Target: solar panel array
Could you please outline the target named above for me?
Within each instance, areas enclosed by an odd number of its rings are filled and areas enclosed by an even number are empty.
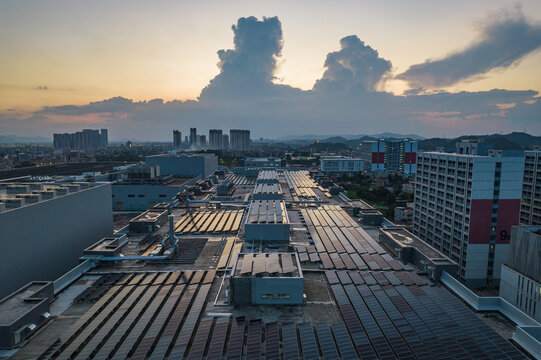
[[[260,319],[248,320],[244,317],[209,317],[201,315],[214,272],[195,272],[124,274],[121,282],[114,285],[62,338],[61,344],[51,358],[58,359],[125,359],[300,359],[441,359],[527,359],[522,353],[488,326],[468,308],[444,288],[425,285],[385,285],[360,283],[359,278],[353,282],[352,272],[326,272],[331,288],[345,322],[335,324],[303,322],[273,322],[265,324]],[[108,317],[107,312],[114,308],[118,309]],[[162,306],[155,308],[153,304],[160,302]],[[163,293],[170,294],[161,299]]]
[[[325,269],[374,270],[403,270],[412,268],[394,259],[363,229],[341,208],[336,205],[324,205],[317,208],[309,208],[300,210],[314,245],[299,249],[299,257],[301,262],[321,262]]]
[[[318,188],[318,185],[309,177],[308,171],[304,170],[298,171],[284,171],[284,176],[291,192],[292,192],[292,196],[295,201],[311,199],[311,200],[315,200],[319,199],[319,198],[314,191],[313,188]]]
[[[274,183],[278,183],[278,173],[274,170],[260,170],[258,174],[257,181],[258,184],[268,183],[266,184]]]
[[[378,283],[371,285],[344,281],[341,277],[327,273],[331,288],[358,356],[369,359],[527,359],[524,355],[509,342],[494,331],[468,308],[444,288],[418,284],[384,285]],[[347,338],[343,340],[345,329],[333,324],[338,347],[344,349],[344,353],[349,353],[348,358],[355,358]]]
[[[246,177],[245,175],[241,174],[227,174],[225,179],[228,179],[232,181],[234,185],[244,186],[249,185],[253,185],[257,182],[255,177]]]
[[[188,271],[178,272],[125,273],[120,276],[118,281],[60,338],[59,344],[51,356],[52,359],[124,359],[128,358],[137,359],[156,358],[160,359],[181,352],[189,343],[193,349],[195,359],[201,351],[197,344],[204,343],[199,339],[204,336],[204,328],[198,331],[194,341],[190,342],[194,335],[194,331],[206,302],[215,271]]]
[[[251,205],[247,219],[247,224],[259,224],[263,223],[268,224],[282,224],[287,223],[286,211],[284,203],[278,200],[254,200]]]
[[[242,275],[247,276],[275,276],[280,275],[285,276],[289,275],[296,276],[298,275],[298,270],[296,264],[294,253],[246,253],[240,255],[234,274],[236,276]]]
[[[186,213],[175,225],[175,232],[181,234],[228,233],[234,233],[238,231],[244,214],[244,210],[194,210]]]

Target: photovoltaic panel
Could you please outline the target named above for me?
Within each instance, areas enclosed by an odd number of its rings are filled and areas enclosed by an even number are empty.
[[[205,284],[200,287],[198,294],[195,299],[185,320],[181,330],[174,344],[169,356],[173,359],[179,358],[183,358],[185,354],[197,322],[202,310],[206,303],[206,299],[211,286],[211,284]]]
[[[151,360],[163,359],[168,351],[170,345],[173,341],[176,333],[180,326],[185,314],[187,313],[189,306],[198,287],[197,283],[195,283],[193,277],[192,280],[186,289],[181,299],[168,322],[150,356]]]
[[[275,253],[270,253],[267,258],[266,261],[266,272],[271,273],[269,274],[280,273],[281,269],[279,259],[279,254]]]
[[[369,272],[362,272],[364,273],[360,273],[360,274],[367,285],[373,285],[377,284],[377,282]]]
[[[112,357],[114,359],[125,359],[131,353],[137,342],[151,321],[155,313],[165,300],[172,285],[165,285],[159,289],[157,294],[145,310],[127,336],[122,342],[119,348]],[[157,281],[159,281],[158,277]]]
[[[336,253],[330,253],[329,256],[336,269],[340,270],[345,268],[345,266],[342,260],[341,259],[339,254],[335,252]]]
[[[230,320],[230,317],[223,317],[217,319],[212,335],[207,355],[207,359],[221,359],[224,351],[224,347]]]
[[[290,273],[296,270],[294,264],[293,266],[292,255],[288,253],[289,254],[280,254],[282,265],[282,269],[283,273]]]
[[[341,271],[337,271],[337,275],[342,285],[350,284],[352,282],[350,277],[349,276],[347,271],[343,270]]]
[[[339,255],[346,269],[353,270],[357,269],[357,266],[348,253],[344,253]]]
[[[191,345],[187,359],[190,360],[199,360],[203,358],[204,353],[210,330],[213,323],[213,318],[207,318],[201,320],[197,329],[192,345]]]
[[[286,323],[282,324],[282,328],[283,350],[284,360],[293,360],[300,359],[299,354],[297,336],[296,328],[294,323]]]
[[[229,335],[229,339],[227,351],[227,359],[232,360],[241,359],[243,351],[244,341],[245,324],[245,320],[244,316],[239,318],[235,318],[232,322],[230,331]]]
[[[340,360],[340,358],[331,332],[327,323],[316,323],[316,331],[318,340],[322,354],[323,358],[326,360]]]
[[[337,323],[332,325],[332,329],[340,355],[343,360],[353,360],[359,358],[356,352],[347,329],[344,323]]]
[[[316,340],[312,326],[312,322],[305,322],[298,326],[303,356],[303,359],[308,360],[319,360],[319,354]]]
[[[247,342],[246,351],[246,360],[259,360],[261,357],[262,328],[262,324],[261,320],[252,320],[249,322],[246,342]]]
[[[240,274],[248,274],[252,272],[252,266],[253,258],[253,254],[245,254],[242,259]]]
[[[124,300],[131,292],[135,288],[132,286],[124,286],[121,290],[109,304],[82,330],[56,358],[59,359],[71,359],[79,349],[81,349],[91,336],[107,319],[111,314]]]
[[[357,285],[363,284],[365,283],[364,280],[359,273],[359,272],[354,271],[350,271],[349,274],[350,277],[354,284]]]
[[[304,252],[300,253],[298,253],[299,257],[299,261],[302,262],[306,262],[310,260],[308,253]]]
[[[350,256],[353,261],[358,269],[360,270],[364,270],[368,269],[368,267],[359,254],[351,254]]]
[[[326,252],[320,252],[319,255],[322,262],[324,268],[327,269],[333,269],[334,267],[334,265],[331,260],[329,256]]]
[[[258,274],[265,273],[266,271],[266,254],[255,254],[253,260],[253,264],[252,275],[256,275]],[[245,257],[246,259],[246,254]]]
[[[98,347],[101,343],[113,330],[113,329],[121,319],[127,309],[131,308],[134,303],[145,288],[144,286],[135,287],[131,285],[123,289],[134,287],[134,291],[130,295],[122,304],[120,308],[113,312],[107,321],[93,337],[89,341],[84,344],[84,348],[80,347],[75,358],[76,359],[87,359],[91,354],[96,352]]]
[[[280,339],[279,328],[278,323],[274,322],[266,324],[265,339],[265,360],[280,360]]]
[[[340,283],[340,281],[335,271],[329,270],[328,270],[324,272],[329,283],[330,284],[335,284]]]
[[[157,292],[159,288],[158,286],[145,286],[146,290],[142,296],[116,329],[114,333],[108,337],[106,343],[102,346],[94,357],[96,359],[106,358],[111,357],[118,347],[123,339],[125,334],[129,333],[129,331],[139,318],[149,303]],[[142,283],[138,286],[143,286]]]

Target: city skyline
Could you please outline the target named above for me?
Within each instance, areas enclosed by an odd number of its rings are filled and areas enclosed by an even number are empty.
[[[168,140],[172,129],[193,125],[202,129],[225,128],[251,128],[255,137],[275,138],[288,135],[354,133],[374,134],[390,128],[399,133],[416,133],[425,137],[524,131],[536,135],[541,134],[539,93],[540,87],[541,6],[531,0],[519,3],[481,1],[471,6],[471,12],[465,13],[466,2],[459,2],[445,13],[440,5],[423,6],[416,2],[409,11],[396,3],[386,6],[348,4],[356,10],[366,10],[355,17],[330,8],[324,33],[316,24],[324,18],[325,5],[317,1],[301,23],[295,17],[301,5],[271,4],[251,5],[241,9],[240,3],[234,3],[217,22],[214,15],[199,24],[185,18],[189,14],[198,14],[203,10],[195,5],[165,3],[151,11],[140,31],[130,27],[148,7],[134,3],[129,16],[112,27],[110,15],[96,20],[110,32],[96,30],[93,22],[82,21],[69,36],[62,32],[88,9],[81,5],[53,2],[48,10],[71,16],[67,24],[55,24],[43,34],[20,29],[31,19],[48,26],[37,15],[41,9],[38,3],[23,4],[5,3],[2,18],[7,34],[0,42],[6,50],[0,88],[0,133],[24,136],[46,135],[88,127],[106,127],[111,129],[112,139]],[[385,29],[366,17],[385,11],[393,25]],[[176,22],[164,13],[185,7],[181,22]],[[127,30],[148,32],[143,38],[147,43],[137,43]],[[419,22],[398,14],[402,8],[406,16],[418,9]],[[161,28],[150,31],[148,26],[162,16]],[[95,20],[103,6],[92,9],[86,16]],[[109,9],[113,15],[121,10],[118,2],[112,2]],[[47,38],[48,47],[36,46],[53,32],[57,37]],[[39,61],[30,57],[31,49],[38,49]],[[186,31],[191,25],[196,30],[190,39]],[[23,14],[29,15],[18,24],[13,22]],[[164,38],[147,38],[160,33]],[[233,24],[233,44],[229,28]],[[402,31],[391,30],[394,25]]]

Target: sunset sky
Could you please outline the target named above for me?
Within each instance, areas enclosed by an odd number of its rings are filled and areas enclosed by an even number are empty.
[[[192,125],[202,129],[240,127],[251,129],[254,136],[276,137],[294,134],[366,134],[388,131],[434,136],[525,131],[541,136],[541,104],[538,93],[541,89],[541,0],[515,2],[496,0],[442,2],[438,1],[99,1],[15,1],[0,1],[0,135],[49,136],[53,133],[78,130],[84,127],[109,127],[112,139],[168,140],[174,127],[185,131]],[[220,66],[217,50],[226,51]],[[241,25],[239,18],[257,17]],[[325,107],[323,111],[312,108],[314,103]],[[206,97],[200,93],[208,85]]]

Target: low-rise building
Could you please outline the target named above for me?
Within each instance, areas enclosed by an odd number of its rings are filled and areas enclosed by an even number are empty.
[[[455,274],[458,269],[457,264],[441,253],[421,240],[416,236],[402,227],[381,228],[379,230],[379,241],[393,254],[405,262],[413,264],[426,273],[435,280],[439,279],[443,270],[450,274]]]
[[[283,166],[282,161],[282,159],[277,157],[249,157],[244,159],[244,165],[245,167],[264,168],[278,168]]]
[[[229,280],[229,299],[231,304],[237,305],[296,305],[304,303],[303,284],[303,275],[299,261],[296,253],[239,253],[232,268],[232,274]]]
[[[363,160],[359,158],[346,157],[342,156],[333,156],[331,157],[321,157],[321,163],[320,168],[322,172],[335,174],[354,173],[363,172]]]
[[[394,214],[394,220],[397,221],[402,221],[411,222],[413,218],[413,208],[405,207],[395,207]]]
[[[163,175],[186,176],[200,176],[204,178],[214,173],[218,167],[218,159],[216,155],[212,154],[181,154],[177,155],[165,154],[160,155],[155,155],[146,157],[145,162],[150,165],[159,165],[161,174]]]
[[[255,200],[251,203],[245,226],[245,240],[251,242],[289,242],[290,224],[285,206],[282,201],[272,200]]]

